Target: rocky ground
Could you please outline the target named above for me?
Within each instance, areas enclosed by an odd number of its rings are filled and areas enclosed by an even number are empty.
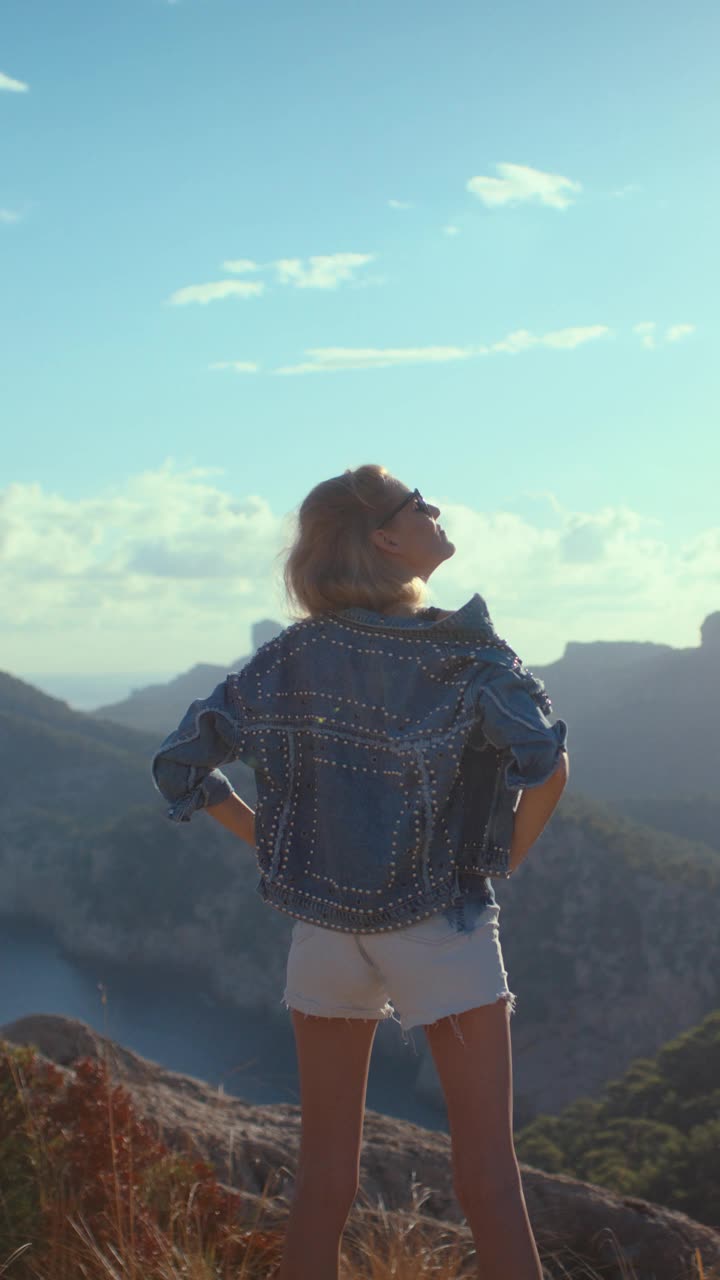
[[[79,1020],[53,1015],[34,1015],[0,1027],[0,1040],[29,1045],[67,1071],[79,1057],[106,1058],[113,1080],[129,1089],[140,1113],[159,1124],[166,1145],[185,1151],[189,1144],[213,1165],[222,1184],[245,1190],[250,1221],[255,1221],[263,1194],[268,1198],[261,1217],[264,1225],[283,1225],[292,1191],[300,1133],[300,1109],[292,1105],[252,1106],[191,1077],[169,1071],[107,1039]],[[707,1270],[720,1267],[720,1234],[682,1215],[646,1201],[618,1196],[592,1185],[522,1166],[524,1188],[533,1227],[550,1276],[561,1276],[582,1259],[610,1280],[620,1280],[627,1274],[616,1261],[618,1248],[632,1265],[639,1280],[674,1280],[690,1274],[697,1249]],[[361,1193],[348,1221],[346,1242],[361,1238],[366,1227],[392,1214],[399,1220],[421,1217],[423,1228],[441,1243],[466,1244],[470,1259],[473,1242],[452,1190],[450,1137],[367,1110],[361,1164]]]

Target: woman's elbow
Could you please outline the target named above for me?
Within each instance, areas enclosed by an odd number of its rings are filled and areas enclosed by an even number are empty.
[[[560,754],[557,766],[552,776],[557,781],[562,783],[563,789],[567,783],[569,776],[569,759],[567,751],[563,748]]]

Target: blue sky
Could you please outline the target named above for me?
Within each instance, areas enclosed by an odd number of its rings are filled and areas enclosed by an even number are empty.
[[[317,481],[367,461],[379,462],[439,504],[457,552],[431,582],[436,602],[455,608],[476,590],[485,595],[497,624],[528,661],[550,662],[570,639],[653,639],[693,645],[704,614],[720,606],[718,503],[717,210],[718,196],[717,6],[610,2],[603,6],[405,2],[240,4],[237,0],[10,1],[5,7],[0,73],[0,372],[4,426],[0,481],[3,591],[14,601],[0,632],[0,666],[19,675],[172,672],[199,660],[229,661],[248,649],[250,623],[261,616],[283,617],[275,560],[294,508]]]

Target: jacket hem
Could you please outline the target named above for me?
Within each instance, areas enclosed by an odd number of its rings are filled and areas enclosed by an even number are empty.
[[[291,885],[283,885],[262,875],[256,890],[265,902],[287,915],[319,926],[352,933],[372,933],[402,928],[450,907],[458,897],[458,880],[454,875],[452,881],[433,892],[422,891],[400,904],[391,904],[366,910],[341,905],[324,899]]]

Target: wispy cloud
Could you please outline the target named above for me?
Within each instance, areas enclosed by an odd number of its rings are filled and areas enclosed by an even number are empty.
[[[227,260],[222,263],[223,269],[237,274],[250,273],[259,271],[261,267],[253,261],[248,259],[238,259],[234,260]]]
[[[443,231],[446,236],[454,237],[460,233],[460,228],[456,225],[452,224],[448,224],[443,227]]]
[[[389,199],[388,202],[389,207],[396,210],[408,210],[414,206],[411,202],[396,200],[398,199]]]
[[[0,224],[9,224],[17,222],[20,220],[21,216],[18,212],[2,208],[0,211]]]
[[[306,262],[299,258],[282,258],[263,265],[249,259],[236,259],[223,261],[223,269],[235,275],[269,271],[274,271],[276,283],[304,289],[333,290],[345,282],[355,283],[354,277],[359,268],[374,260],[375,254],[347,253],[311,256]],[[231,296],[247,297],[258,296],[265,291],[266,283],[224,280],[202,284],[187,286],[174,292],[169,299],[170,304],[179,305],[196,302],[205,304]]]
[[[545,172],[526,166],[503,162],[496,165],[500,178],[481,175],[471,178],[465,187],[486,205],[492,207],[523,202],[534,201],[556,209],[564,209],[572,203],[571,194],[582,190],[580,183],[564,176]]]
[[[658,332],[658,326],[656,322],[647,321],[639,323],[633,326],[633,331],[640,339],[644,348],[652,350],[662,345],[679,341],[691,335],[696,329],[696,325],[684,323],[672,325],[666,328],[664,334]]]
[[[571,350],[589,341],[608,336],[611,332],[608,326],[600,325],[577,326],[549,332],[543,335],[537,335],[525,330],[515,331],[500,341],[491,345],[487,350],[491,352],[499,352],[514,354],[539,346],[560,349]]]
[[[227,280],[223,280],[203,284],[187,286],[178,290],[171,295],[168,301],[173,305],[186,305],[190,303],[199,303],[205,305],[231,296],[246,297],[258,296],[264,291],[265,285],[261,282],[250,282]]]
[[[332,255],[322,255],[310,257],[306,267],[301,259],[280,259],[273,263],[279,283],[292,285],[298,288],[327,289],[335,289],[340,283],[352,279],[354,272],[359,268],[374,260],[375,254],[340,253]]]
[[[218,370],[231,369],[237,373],[246,373],[250,374],[259,372],[259,366],[256,362],[242,361],[221,361],[210,364],[209,368],[212,370]]]
[[[633,331],[641,340],[644,347],[650,349],[655,346],[655,340],[654,333],[656,326],[656,322],[642,322],[633,326]]]
[[[695,332],[696,326],[691,324],[676,324],[667,329],[665,335],[665,340],[670,343],[675,342],[689,336]]]
[[[22,93],[29,91],[29,84],[15,79],[0,71],[0,91],[4,91]]]
[[[287,366],[275,370],[275,374],[294,374],[356,370],[415,364],[434,364],[471,358],[478,353],[473,347],[423,347],[419,348],[314,348],[305,352],[311,359],[299,365]]]
[[[585,343],[610,334],[612,330],[603,325],[568,328],[537,335],[525,330],[515,331],[502,340],[490,345],[438,346],[407,348],[313,348],[304,353],[311,358],[297,365],[284,366],[273,371],[279,375],[291,375],[361,370],[422,364],[436,364],[466,360],[498,353],[514,354],[539,346],[563,350],[573,349]]]

